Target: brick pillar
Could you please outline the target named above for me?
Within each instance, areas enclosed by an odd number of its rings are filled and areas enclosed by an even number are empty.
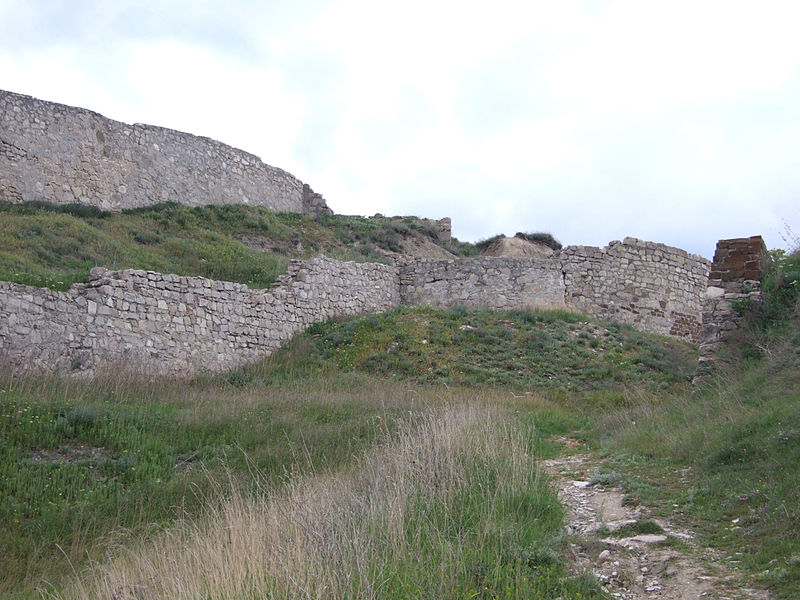
[[[720,240],[717,244],[704,302],[700,340],[698,372],[695,381],[711,371],[718,351],[734,331],[739,328],[744,317],[741,310],[737,310],[737,301],[757,303],[761,298],[761,281],[772,260],[760,235],[752,237]]]

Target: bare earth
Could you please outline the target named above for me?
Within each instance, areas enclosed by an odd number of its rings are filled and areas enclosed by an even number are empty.
[[[544,259],[550,257],[554,251],[546,245],[532,242],[516,237],[500,238],[487,247],[481,254],[485,256],[502,257]]]
[[[575,568],[592,572],[612,597],[627,600],[652,599],[686,600],[691,599],[718,600],[769,599],[768,592],[743,587],[738,583],[741,576],[724,563],[724,558],[710,549],[699,546],[692,532],[675,526],[665,519],[652,517],[646,507],[624,505],[623,491],[616,487],[589,486],[589,479],[599,464],[587,455],[579,454],[542,462],[544,470],[552,476],[566,513],[568,534],[575,540],[569,546]],[[607,534],[640,520],[656,521],[663,529],[665,534],[638,535],[633,537],[612,537]],[[676,547],[668,537],[679,539],[684,548]]]

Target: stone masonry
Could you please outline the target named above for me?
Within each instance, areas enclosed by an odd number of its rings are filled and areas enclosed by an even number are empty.
[[[94,112],[40,100],[27,96],[0,90],[0,201],[18,202],[35,200],[56,204],[80,203],[114,211],[171,201],[191,205],[242,203],[267,207],[273,210],[297,212],[330,212],[322,196],[289,173],[263,163],[258,157],[208,138],[148,125],[129,125],[108,119]]]
[[[112,272],[95,268],[90,279],[63,293],[0,281],[0,358],[14,369],[89,373],[104,365],[125,364],[125,368],[157,374],[189,376],[198,372],[220,372],[271,354],[290,337],[315,322],[334,317],[384,311],[402,304],[499,309],[561,307],[631,325],[643,330],[695,340],[700,327],[709,261],[663,245],[627,238],[603,248],[571,246],[547,259],[485,257],[459,260],[410,260],[397,266],[338,262],[321,256],[309,261],[293,261],[288,271],[267,290],[251,290],[240,284],[134,270]]]
[[[631,325],[647,331],[684,338],[696,341],[700,331],[702,319],[702,299],[706,289],[710,261],[676,248],[626,237],[622,242],[612,242],[605,248],[574,246],[564,248],[557,255],[562,262],[565,274],[566,304],[575,310],[601,318]]]
[[[746,238],[720,240],[717,245],[704,299],[703,314],[703,325],[700,341],[699,376],[710,370],[717,356],[717,352],[740,326],[747,306],[757,304],[761,299],[761,280],[771,261],[764,242],[760,235]]]
[[[400,297],[403,304],[412,306],[427,305],[449,307],[504,309],[513,308],[542,308],[565,307],[565,283],[560,261],[548,259],[538,261],[522,258],[507,258],[479,257],[470,259],[442,260],[412,260],[400,268]]]
[[[396,268],[374,263],[343,263],[320,256],[308,261],[293,261],[288,270],[270,289],[252,290],[241,284],[135,270],[113,272],[95,268],[89,281],[60,292],[0,281],[0,356],[4,365],[13,369],[89,373],[100,367],[120,366],[141,373],[185,377],[200,372],[220,372],[271,354],[291,336],[315,322],[341,316],[382,311],[398,305],[399,300]]]
[[[496,309],[512,308],[563,307],[590,315],[631,325],[647,331],[696,340],[700,332],[703,301],[710,264],[706,259],[660,244],[628,238],[621,242],[613,242],[606,247],[569,246],[545,259],[505,258],[483,258],[439,261],[412,261],[400,268],[400,297],[403,304],[418,305],[480,307]]]

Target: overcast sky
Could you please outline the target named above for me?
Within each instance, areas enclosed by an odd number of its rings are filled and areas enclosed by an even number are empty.
[[[454,236],[471,242],[498,233],[549,231],[564,244],[600,245],[629,236],[665,243],[711,258],[716,239],[763,234],[769,247],[783,247],[784,223],[800,231],[800,1],[675,0],[381,1],[107,0],[0,0],[0,88],[90,109],[116,120],[154,124],[214,138],[248,151],[310,183],[338,214],[452,216]]]

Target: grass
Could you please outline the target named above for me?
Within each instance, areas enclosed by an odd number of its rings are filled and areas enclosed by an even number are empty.
[[[514,237],[527,241],[547,246],[553,250],[561,250],[562,244],[554,238],[552,234],[545,232],[517,232]],[[478,251],[482,251],[486,249],[497,241],[506,237],[504,234],[499,234],[480,240],[474,245]]]
[[[390,430],[397,415],[415,407],[418,396],[400,386],[378,384],[360,377],[345,377],[280,389],[235,388],[207,381],[181,384],[107,381],[84,382],[51,378],[5,379],[0,384],[0,549],[0,594],[21,593],[46,580],[62,577],[68,570],[67,562],[80,566],[88,557],[100,557],[103,538],[123,528],[135,536],[155,524],[168,523],[184,513],[195,514],[206,504],[217,482],[231,472],[239,482],[250,482],[250,469],[258,470],[261,484],[277,485],[293,470],[329,471],[347,463],[356,452],[374,443],[383,430]]]
[[[79,205],[53,206],[40,203],[10,204],[0,202],[0,280],[65,290],[73,283],[84,281],[92,267],[101,266],[111,269],[134,268],[240,282],[256,288],[267,287],[285,270],[290,258],[305,258],[321,252],[339,260],[385,261],[379,250],[400,251],[404,239],[413,236],[439,243],[434,226],[414,218],[371,218],[272,212],[264,208],[239,205],[193,207],[165,204],[113,213]],[[445,245],[460,254],[469,254],[471,246],[454,240]]]
[[[714,378],[690,395],[667,394],[646,398],[598,417],[589,436],[608,456],[612,468],[626,473],[622,480],[631,495],[696,528],[707,543],[737,558],[739,567],[756,578],[779,598],[793,598],[800,585],[800,542],[795,534],[800,528],[800,496],[797,485],[800,478],[800,315],[797,311],[798,292],[788,277],[776,285],[779,275],[774,272],[765,280],[765,301],[753,311],[728,353],[728,363],[719,368]],[[798,256],[777,266],[786,273],[798,267]]]
[[[554,238],[552,234],[545,232],[537,232],[533,233],[519,232],[514,236],[530,242],[541,244],[549,247],[553,250],[559,250],[563,247],[561,243]]]
[[[593,396],[593,403],[625,402],[624,393],[634,389],[659,390],[676,387],[686,389],[694,370],[696,355],[692,345],[659,336],[644,334],[629,327],[597,322],[575,314],[562,311],[466,311],[462,309],[400,308],[383,314],[317,324],[291,343],[303,349],[305,369],[363,372],[433,384],[502,386],[518,392],[541,390],[563,395],[574,392]]]
[[[565,413],[547,410],[548,400],[535,397],[506,401],[506,395],[414,385],[358,375],[338,374],[321,378],[277,379],[272,385],[222,382],[215,378],[180,384],[112,380],[4,379],[0,395],[2,532],[1,595],[11,598],[54,597],[177,597],[176,584],[192,597],[337,597],[550,598],[591,594],[597,588],[592,578],[570,573],[564,560],[560,505],[536,466],[541,433],[572,426]],[[531,406],[542,406],[542,418],[532,416]]]
[[[664,532],[663,528],[657,523],[651,520],[639,520],[634,523],[625,525],[614,531],[611,535],[619,538],[643,535],[663,534]]]
[[[589,577],[566,577],[561,548],[561,507],[539,474],[534,456],[530,454],[529,434],[501,411],[463,404],[415,413],[379,446],[358,458],[352,469],[336,475],[305,476],[292,480],[282,494],[262,493],[247,497],[234,493],[226,503],[197,519],[166,530],[142,548],[118,552],[58,598],[118,597],[135,592],[136,598],[192,597],[215,598],[267,597],[278,598],[525,598],[586,597],[600,590]]]

